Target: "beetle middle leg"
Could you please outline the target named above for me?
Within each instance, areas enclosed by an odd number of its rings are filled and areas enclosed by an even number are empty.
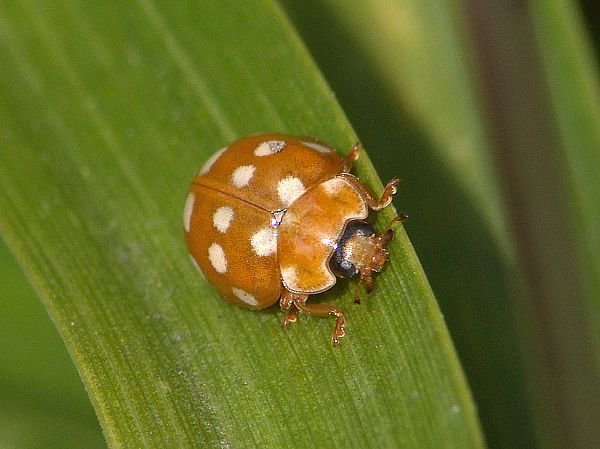
[[[281,308],[288,311],[283,323],[286,328],[288,324],[296,321],[298,312],[300,311],[319,316],[325,316],[334,315],[336,319],[332,335],[332,343],[334,346],[338,344],[340,339],[345,335],[344,327],[345,321],[344,317],[340,309],[334,306],[323,304],[305,304],[309,295],[293,293],[284,288],[280,301]]]

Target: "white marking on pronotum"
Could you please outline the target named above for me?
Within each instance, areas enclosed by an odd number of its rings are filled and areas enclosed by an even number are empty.
[[[337,243],[335,239],[331,238],[323,237],[320,241],[324,246],[328,246],[332,248],[335,248]]]
[[[277,189],[278,194],[279,198],[284,205],[288,206],[305,193],[306,190],[304,185],[300,179],[292,176],[288,176],[278,182]]]
[[[231,176],[231,180],[235,187],[240,188],[247,186],[252,178],[254,174],[256,167],[253,165],[245,165],[239,167],[234,170]]]
[[[239,299],[245,303],[251,306],[257,306],[258,302],[254,296],[248,293],[243,290],[233,287],[232,288],[233,294]]]
[[[185,204],[183,218],[183,223],[185,232],[189,232],[190,228],[192,214],[195,201],[195,196],[193,192],[189,192]]]
[[[217,243],[213,243],[208,249],[208,256],[211,263],[213,267],[217,272],[222,274],[227,271],[227,260],[224,252],[221,246]]]
[[[206,278],[204,274],[200,268],[195,258],[190,254],[189,255],[189,256],[194,266],[202,278],[206,281]]]
[[[212,167],[214,164],[219,158],[227,149],[227,147],[226,147],[219,150],[212,155],[205,163],[198,173],[198,176],[206,174]]]
[[[275,154],[281,151],[286,145],[285,141],[277,140],[270,141],[266,141],[259,144],[254,151],[254,155],[261,157],[270,155]]]
[[[261,257],[269,256],[275,253],[277,248],[277,238],[276,231],[270,228],[264,228],[255,233],[251,238],[250,241],[252,248],[255,254]]]
[[[338,195],[343,186],[344,182],[338,178],[333,178],[319,185],[328,196],[334,197]]]
[[[315,150],[316,151],[323,153],[330,153],[334,151],[332,149],[328,147],[315,142],[308,142],[304,141],[303,144]]]
[[[219,232],[224,233],[226,232],[230,225],[234,215],[233,209],[228,206],[222,206],[215,211],[213,215],[213,225]]]

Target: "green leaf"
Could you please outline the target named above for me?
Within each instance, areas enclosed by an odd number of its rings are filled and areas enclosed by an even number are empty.
[[[600,85],[599,68],[587,38],[580,13],[572,2],[547,0],[533,2],[534,18],[548,84],[552,110],[561,141],[561,157],[569,189],[569,199],[572,206],[573,220],[579,252],[583,258],[582,262],[587,301],[590,315],[596,334],[600,336],[600,234],[596,231],[600,225],[600,184],[597,177],[600,172]]]
[[[314,0],[307,5],[287,1],[292,16],[364,142],[371,148],[382,149],[371,155],[383,178],[399,172],[403,180],[396,203],[410,216],[405,225],[436,293],[471,386],[489,447],[533,447],[536,438],[531,420],[518,334],[512,303],[514,294],[515,262],[501,199],[501,187],[494,168],[486,121],[473,64],[472,43],[468,41],[465,20],[458,15],[454,5],[446,0],[400,2],[377,0],[364,1],[352,8],[344,8],[344,2]],[[327,36],[322,36],[312,19],[318,10],[328,26]],[[363,32],[375,28],[377,33]]]
[[[540,429],[540,433],[552,439],[551,444],[562,440],[567,447],[584,448],[596,445],[600,438],[600,270],[600,215],[598,174],[600,170],[600,82],[599,67],[591,47],[577,3],[563,0],[532,1],[531,11],[548,90],[549,115],[556,138],[556,156],[562,189],[558,196],[564,203],[564,220],[555,220],[564,225],[562,238],[557,242],[551,233],[541,234],[539,244],[542,248],[553,248],[555,269],[542,279],[551,290],[536,324],[545,341],[553,345],[553,369],[539,370],[541,396],[550,404],[547,411],[540,413],[545,416],[548,427]],[[551,391],[561,392],[553,395],[548,393],[548,384]]]
[[[42,447],[46,449],[91,448],[102,448],[104,440],[90,403],[66,350],[40,302],[5,245],[0,240],[0,271],[4,278],[0,285],[0,315],[2,319],[0,330],[0,439],[0,448],[27,448]]]
[[[532,1],[530,11],[511,2],[467,2],[461,10],[451,1],[367,0],[348,9],[346,1],[316,0],[306,3],[288,2],[291,14],[363,141],[371,148],[395,148],[395,153],[374,152],[373,160],[383,176],[403,171],[402,208],[411,217],[405,224],[436,293],[467,374],[490,447],[593,447],[598,440],[599,378],[599,308],[598,181],[600,145],[598,69],[586,39],[584,26],[572,1]],[[329,27],[325,36],[313,19],[317,13]]]
[[[377,279],[377,292],[355,308],[347,285],[340,285],[321,299],[342,306],[348,322],[347,335],[338,349],[329,346],[330,320],[304,317],[284,333],[279,310],[252,312],[223,303],[193,270],[182,243],[181,214],[188,184],[198,168],[213,151],[244,134],[268,131],[315,135],[344,150],[357,139],[290,25],[272,2],[137,2],[109,4],[12,0],[0,4],[2,74],[0,88],[0,229],[42,298],[81,375],[111,447],[417,447],[474,448],[484,446],[467,387],[433,295],[406,235],[398,228],[387,268]],[[366,156],[356,167],[361,179],[378,191],[382,187]],[[379,225],[391,219],[392,210],[379,214]]]

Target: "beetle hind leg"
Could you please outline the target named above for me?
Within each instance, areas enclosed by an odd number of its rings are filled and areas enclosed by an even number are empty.
[[[319,316],[325,316],[334,315],[336,319],[332,335],[332,343],[335,347],[339,343],[339,339],[345,335],[344,327],[345,321],[344,317],[340,309],[334,306],[323,304],[305,304],[309,295],[293,293],[284,288],[284,291],[281,296],[280,303],[281,308],[288,311],[283,322],[283,326],[286,327],[291,323],[296,321],[298,312],[302,312]]]

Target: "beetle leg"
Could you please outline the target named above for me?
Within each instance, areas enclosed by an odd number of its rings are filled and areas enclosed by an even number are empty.
[[[297,319],[298,309],[293,301],[293,294],[288,290],[284,288],[284,290],[280,298],[280,306],[282,310],[287,310],[286,315],[282,324],[285,329],[290,323],[294,323]]]
[[[348,153],[346,160],[346,165],[344,171],[346,172],[350,172],[352,166],[355,161],[358,160],[360,153],[360,143],[356,142],[351,148]]]
[[[336,320],[332,334],[332,343],[334,346],[338,344],[340,339],[345,335],[344,326],[345,320],[340,309],[336,307],[324,304],[305,304],[309,295],[293,293],[284,288],[280,301],[280,305],[282,309],[288,310],[283,323],[285,328],[289,323],[296,321],[298,311],[319,316],[335,315]]]
[[[392,219],[389,223],[384,231],[380,234],[374,236],[375,241],[382,246],[393,239],[394,233],[392,227],[395,222],[402,222],[408,218],[407,214],[401,213]]]
[[[359,142],[356,142],[351,148],[348,153],[347,159],[352,162],[358,160],[360,154],[360,150],[361,146]]]
[[[293,303],[288,310],[284,319],[283,323],[283,327],[286,328],[291,323],[293,323],[297,321],[298,309]]]
[[[345,321],[343,314],[339,308],[325,304],[306,304],[303,302],[295,301],[296,307],[301,311],[311,314],[322,316],[335,315],[336,319],[332,335],[332,343],[335,347],[339,343],[339,339],[345,335],[344,327]]]
[[[360,180],[354,176],[348,173],[340,173],[338,176],[343,178],[352,183],[354,187],[358,190],[361,195],[365,200],[369,208],[376,211],[383,209],[391,203],[392,197],[397,192],[396,185],[401,181],[397,178],[394,178],[388,182],[380,199],[377,200],[368,190]]]

